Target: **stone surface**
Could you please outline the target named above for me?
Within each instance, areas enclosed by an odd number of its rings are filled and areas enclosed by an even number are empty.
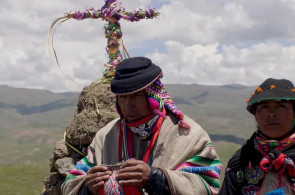
[[[106,84],[92,83],[91,85],[84,87],[83,91],[80,94],[78,102],[75,111],[75,115],[73,119],[66,129],[66,140],[68,144],[85,154],[87,151],[87,147],[91,142],[97,131],[114,119],[118,117],[115,110],[115,95],[110,90],[110,85]],[[53,154],[49,161],[50,171],[52,174],[44,180],[44,188],[43,195],[61,195],[60,188],[66,176],[72,168],[74,168],[75,163],[83,157],[83,156],[67,145],[63,139],[57,141]]]
[[[89,145],[98,130],[100,129],[113,119],[117,117],[115,110],[115,94],[111,93],[109,84],[93,84],[84,88],[79,97],[76,111],[77,111],[75,119],[71,122],[67,128],[66,133],[66,139],[70,144],[79,146],[84,145]]]
[[[53,155],[54,159],[58,159],[66,157],[69,157],[70,156],[70,152],[69,152],[68,148],[63,139],[62,139],[58,141],[57,140],[55,147]]]
[[[73,169],[75,167],[73,159],[69,157],[64,157],[66,158],[58,159],[55,163],[55,169],[59,171],[57,172],[65,177],[69,174],[69,171]]]
[[[45,178],[43,182],[44,183],[44,187],[43,194],[46,195],[60,195],[61,193],[60,188],[65,178],[61,175],[58,173],[52,173],[49,177]]]

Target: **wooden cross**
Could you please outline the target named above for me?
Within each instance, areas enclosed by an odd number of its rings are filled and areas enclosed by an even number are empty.
[[[120,51],[119,46],[122,46],[125,54],[129,57],[129,55],[122,41],[122,33],[120,23],[119,24],[120,19],[124,19],[131,22],[138,21],[142,19],[151,19],[159,15],[159,12],[157,12],[152,8],[144,10],[140,9],[132,11],[126,11],[117,0],[105,0],[105,3],[100,10],[96,10],[92,8],[84,11],[79,11],[68,13],[63,17],[57,19],[52,23],[51,28],[52,29],[54,25],[58,22],[63,22],[71,18],[78,20],[83,20],[87,18],[98,19],[100,18],[109,22],[105,27],[105,36],[107,39],[107,45],[106,50],[109,56],[109,62],[105,65],[106,69],[103,74],[103,77],[99,81],[103,83],[109,83],[113,78],[115,73],[115,69],[118,63],[122,62],[122,56]]]

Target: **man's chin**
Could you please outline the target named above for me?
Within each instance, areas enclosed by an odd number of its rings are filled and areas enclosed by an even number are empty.
[[[264,131],[266,131],[271,132],[276,131],[281,128],[281,125],[279,124],[268,124],[264,126]]]
[[[284,132],[286,131],[278,131],[278,128],[269,128],[265,129],[263,133],[268,137],[272,139],[278,140],[277,139],[282,137],[283,136],[288,133],[288,131]]]
[[[135,117],[128,117],[124,118],[128,121],[126,122],[133,123],[138,121],[142,118],[137,116]]]

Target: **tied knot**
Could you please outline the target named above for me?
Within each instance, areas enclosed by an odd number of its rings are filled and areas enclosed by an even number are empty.
[[[281,175],[287,170],[289,176],[295,177],[295,168],[293,160],[288,157],[283,153],[280,152],[280,151],[273,149],[275,150],[271,150],[265,157],[263,157],[260,163],[260,168],[261,168],[263,172],[267,172],[272,171],[279,173]]]
[[[284,173],[286,166],[285,161],[286,155],[277,150],[273,149],[275,150],[271,150],[261,161],[260,164],[261,169],[265,172],[274,171],[279,173],[280,175]]]

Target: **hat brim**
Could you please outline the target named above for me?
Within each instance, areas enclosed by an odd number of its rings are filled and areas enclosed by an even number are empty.
[[[161,68],[153,64],[139,74],[132,74],[113,79],[111,82],[111,90],[114,94],[119,95],[123,95],[133,93],[135,93],[142,90],[151,84],[157,79],[161,76],[162,72]]]
[[[254,94],[256,95],[252,97],[248,103],[247,108],[248,111],[253,114],[254,112],[254,105],[261,102],[270,100],[279,101],[295,101],[295,93],[291,92],[293,91],[282,89],[277,89],[274,91],[270,89],[266,90],[264,90],[258,94]]]

